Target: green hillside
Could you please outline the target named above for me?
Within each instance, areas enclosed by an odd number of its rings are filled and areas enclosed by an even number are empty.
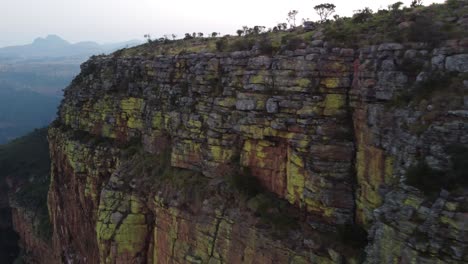
[[[49,237],[50,231],[50,227],[47,206],[47,195],[49,182],[50,162],[46,128],[38,129],[27,135],[12,141],[8,144],[0,146],[0,181],[4,180],[8,176],[14,179],[15,182],[20,184],[21,187],[15,192],[14,199],[18,206],[35,212],[35,230],[40,236],[45,238]]]

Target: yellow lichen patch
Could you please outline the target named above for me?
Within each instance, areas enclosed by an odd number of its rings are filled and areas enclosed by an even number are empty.
[[[216,104],[223,107],[230,108],[234,106],[235,106],[237,100],[236,99],[236,98],[229,97],[227,98],[223,98],[215,101]]]
[[[156,112],[153,117],[152,120],[152,128],[155,129],[159,130],[163,129],[164,125],[164,121],[163,116],[161,112]]]
[[[111,125],[107,124],[103,124],[101,130],[101,135],[108,138],[116,138],[116,135],[114,131],[112,130],[114,129]]]
[[[445,207],[448,211],[456,211],[458,207],[458,203],[452,202],[446,202]]]
[[[129,98],[123,99],[120,104],[122,110],[124,110],[124,112],[127,112],[127,110],[134,111],[134,110],[138,111],[141,110],[143,103],[143,99],[140,98],[130,97]]]
[[[139,98],[130,97],[122,100],[121,99],[120,106],[122,110],[122,117],[123,119],[127,118],[127,126],[130,128],[139,129],[143,128],[143,124],[141,114],[142,116],[143,104],[144,103],[143,99]]]
[[[131,117],[130,116],[127,122],[127,126],[130,128],[138,129],[142,129],[143,128],[143,124],[142,120],[137,118]]]
[[[322,80],[321,79],[321,84],[325,86],[326,88],[330,88],[331,89],[339,87],[340,83],[340,79],[338,78],[327,78]]]
[[[296,112],[298,115],[309,116],[319,115],[321,112],[320,113],[320,108],[318,106],[306,105],[304,106]]]
[[[324,104],[324,115],[334,115],[340,112],[346,104],[346,96],[342,94],[329,94],[325,97]]]
[[[256,125],[241,125],[240,127],[240,131],[255,139],[259,139],[263,138],[263,129],[260,127]]]
[[[329,218],[333,218],[335,215],[335,209],[333,208],[328,207],[321,202],[317,200],[315,200],[307,196],[304,200],[305,205],[308,212],[313,212],[313,213],[322,215],[324,217]]]
[[[129,214],[115,232],[115,243],[117,247],[117,254],[129,254],[135,256],[141,252],[144,248],[146,240],[148,229],[145,223],[145,215],[141,214]]]
[[[201,127],[202,127],[202,122],[198,120],[190,118],[186,124],[186,127],[190,129],[191,132],[199,132]]]
[[[270,141],[258,140],[259,141],[246,140],[244,143],[243,150],[241,154],[241,165],[247,167],[251,165],[252,165],[250,160],[255,159],[255,166],[259,168],[263,168],[266,166],[266,162],[264,160],[268,155],[264,148],[273,146],[273,143],[269,142]]]
[[[305,173],[304,169],[298,166],[294,163],[288,158],[287,166],[286,170],[287,172],[287,198],[290,203],[299,203],[300,205],[303,198],[303,193],[305,185]],[[292,151],[289,147],[288,152],[288,157],[291,157],[292,155]]]
[[[266,80],[265,80],[267,72],[265,71],[261,71],[256,75],[252,76],[250,79],[250,83],[255,84],[265,84]]]
[[[338,72],[345,72],[347,69],[346,65],[342,63],[338,62],[334,62],[327,64],[326,68],[331,71]]]
[[[444,215],[440,217],[440,222],[448,225],[452,227],[453,229],[458,230],[462,230],[465,223],[463,222],[459,222],[452,218],[448,217]]]
[[[136,214],[142,211],[143,205],[139,199],[135,196],[133,194],[130,198],[130,211],[134,214]]]
[[[262,135],[261,139],[262,138],[266,136],[276,137],[280,138],[289,139],[293,139],[297,134],[293,132],[283,131],[279,131],[270,127],[264,127],[266,128],[262,129],[259,135]],[[253,138],[257,138],[259,137],[255,137]]]
[[[312,83],[311,82],[310,80],[305,78],[300,78],[302,79],[298,79],[296,82],[296,83],[299,87],[303,88],[310,87],[308,86]]]
[[[387,225],[383,225],[381,236],[376,245],[379,249],[380,256],[377,256],[381,259],[385,259],[385,263],[401,263],[400,255],[401,256],[402,245],[396,237],[397,237],[393,228]]]
[[[96,232],[100,255],[102,262],[107,261],[113,262],[117,259],[121,259],[126,260],[131,259],[139,254],[145,247],[148,230],[144,208],[142,204],[136,196],[130,195],[117,191],[106,191],[103,195],[98,211],[98,220],[96,226]],[[116,250],[109,251],[110,247]]]
[[[390,184],[393,180],[393,157],[385,157],[383,150],[373,147],[368,147],[364,146],[358,146],[358,151],[356,157],[356,167],[359,190],[357,198],[360,202],[358,208],[360,205],[363,212],[369,212],[381,205],[382,201],[382,198],[379,190],[382,185]],[[365,222],[367,222],[364,215],[364,218],[360,218]]]
[[[356,154],[356,167],[358,183],[364,181],[366,165],[365,162],[365,155],[364,151],[360,150],[358,150]]]
[[[304,167],[304,161],[303,161],[302,157],[299,156],[296,152],[292,151],[290,153],[289,160],[296,165],[300,167]]]
[[[374,189],[378,189],[381,185],[385,183],[384,180],[385,169],[384,166],[384,154],[382,150],[378,148],[372,147],[367,148],[368,155],[366,160],[367,172],[366,178],[369,183]]]
[[[421,204],[423,201],[423,199],[422,198],[410,195],[403,201],[404,205],[410,206],[416,209],[418,209]]]
[[[214,161],[222,163],[226,162],[232,159],[234,152],[231,148],[230,150],[228,147],[219,146],[211,145],[209,146],[208,147],[208,151],[209,150]]]

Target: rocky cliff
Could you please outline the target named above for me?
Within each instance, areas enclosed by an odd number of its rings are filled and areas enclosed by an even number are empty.
[[[7,189],[5,185],[0,183],[0,246],[0,258],[9,263],[13,261],[17,257],[19,249],[18,244],[18,236],[13,232],[13,228],[12,213],[8,203]]]
[[[3,263],[52,263],[55,258],[54,250],[51,246],[51,230],[50,221],[48,216],[47,199],[50,169],[49,149],[47,139],[47,128],[39,129],[0,147],[0,255]]]
[[[267,55],[258,46],[248,51],[212,53],[202,52],[173,55],[154,55],[152,44],[103,56],[94,57],[82,65],[82,72],[66,90],[57,121],[48,129],[52,163],[49,208],[53,229],[53,247],[63,263],[437,263],[464,263],[468,261],[468,203],[465,173],[468,142],[468,75],[468,40],[460,38],[441,42],[435,46],[417,42],[389,43],[353,48],[335,47],[321,40],[305,41],[296,47]]]

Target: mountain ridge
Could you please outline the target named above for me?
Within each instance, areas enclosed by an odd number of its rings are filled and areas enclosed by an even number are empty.
[[[70,43],[59,36],[51,34],[43,38],[41,37],[34,39],[32,43],[23,45],[8,46],[0,48],[0,58],[51,58],[64,57],[85,56],[89,56],[98,54],[111,52],[121,48],[129,47],[141,44],[141,41],[137,40],[132,40],[107,44],[102,44],[92,41],[82,41],[75,43]]]

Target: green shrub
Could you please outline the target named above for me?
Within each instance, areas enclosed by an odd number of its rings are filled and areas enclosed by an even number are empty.
[[[342,243],[348,245],[353,246],[351,247],[361,248],[365,247],[367,245],[368,241],[367,237],[368,237],[367,231],[362,227],[358,225],[350,223],[338,226],[338,236]]]
[[[411,103],[417,103],[424,99],[429,99],[435,92],[440,91],[446,90],[447,92],[451,89],[455,79],[453,74],[446,74],[437,72],[429,73],[429,76],[426,80],[416,83],[414,87],[408,89],[396,96],[392,100],[388,105],[389,107],[398,106],[405,106]],[[413,64],[400,67],[405,67],[411,70],[410,68],[415,68],[420,66]]]
[[[216,44],[216,49],[218,52],[222,52],[225,51],[228,45],[228,43],[227,39],[223,37],[223,38],[220,39],[216,41],[215,46]]]
[[[415,75],[422,71],[423,69],[424,64],[424,60],[417,58],[404,58],[398,68],[399,68],[399,70],[406,72],[404,73],[410,75]]]
[[[354,14],[352,18],[352,21],[355,23],[363,23],[368,21],[372,18],[373,14],[373,11],[369,8],[367,7],[361,10],[357,10]]]
[[[406,183],[419,189],[427,195],[433,195],[438,193],[441,189],[454,190],[460,187],[468,187],[468,148],[463,146],[458,145],[456,146],[448,146],[447,151],[450,156],[450,167],[445,171],[437,170],[430,167],[424,160],[420,160],[416,165],[409,168],[406,174]]]
[[[447,38],[446,34],[441,30],[440,26],[436,24],[432,18],[425,16],[419,15],[413,19],[413,22],[406,33],[406,37],[405,40],[416,42],[425,42],[430,44],[434,46],[438,45],[442,40]]]
[[[261,54],[266,55],[272,55],[277,52],[277,50],[272,44],[271,40],[265,37],[258,42],[258,44],[259,50]]]
[[[243,168],[242,172],[236,174],[232,177],[232,181],[233,187],[234,187],[240,192],[246,195],[250,196],[254,196],[262,192],[264,190],[263,189],[259,180],[259,179],[253,176],[252,175],[248,168]]]
[[[285,35],[287,36],[282,37],[281,42],[282,46],[283,44],[286,50],[295,50],[301,47],[299,46],[304,43],[304,40],[302,38],[295,36],[289,35]]]
[[[418,164],[409,168],[406,173],[406,183],[419,189],[428,195],[438,191],[441,187],[444,181],[444,175],[442,171],[437,170],[433,169],[424,161],[419,161]]]
[[[452,186],[453,185],[468,186],[468,148],[464,146],[458,145],[452,145],[448,147],[448,152],[451,158],[451,169],[447,173],[448,180]]]
[[[141,137],[133,137],[127,142],[120,146],[121,150],[122,158],[126,160],[127,159],[129,159],[138,153],[142,151],[143,147],[142,145],[142,141]]]
[[[299,227],[299,223],[298,222],[299,218],[298,211],[290,208],[288,202],[277,197],[274,193],[264,192],[255,196],[249,200],[247,206],[253,211],[256,216],[260,218],[260,224],[267,227],[271,228],[273,230],[273,234],[279,237],[284,237],[286,233]]]
[[[48,213],[47,202],[47,196],[49,188],[49,184],[48,181],[39,182],[35,181],[33,182],[29,182],[22,186],[14,195],[13,199],[17,202],[19,206],[28,210],[35,213],[34,216],[34,221],[33,232],[41,238],[45,240],[50,240],[52,235],[52,228],[49,217]]]
[[[255,40],[253,38],[247,37],[243,37],[236,40],[229,45],[228,50],[229,51],[233,52],[234,51],[250,51],[255,44]]]
[[[447,0],[446,3],[449,8],[454,9],[462,8],[464,4],[464,1],[460,0]]]

